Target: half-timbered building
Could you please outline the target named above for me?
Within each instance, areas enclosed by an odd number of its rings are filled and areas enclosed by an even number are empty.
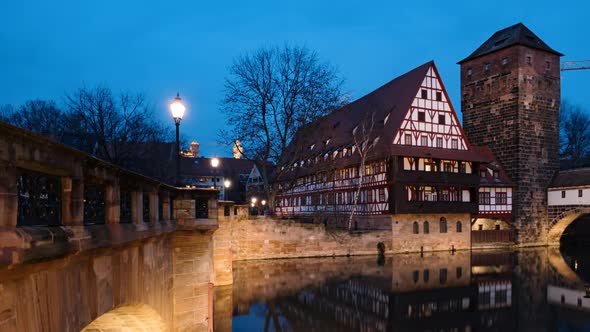
[[[393,228],[394,250],[402,251],[470,248],[470,232],[473,219],[490,210],[486,202],[479,202],[480,197],[488,197],[482,193],[480,170],[501,170],[494,158],[480,152],[490,150],[472,148],[468,142],[434,63],[431,61],[393,80],[365,96],[308,125],[299,132],[298,147],[290,147],[291,151],[300,151],[296,162],[286,178],[281,179],[283,192],[277,197],[276,212],[279,216],[313,218],[320,221],[337,220],[336,216],[354,215],[354,227],[373,228]],[[488,187],[493,190],[496,201],[505,194],[502,188],[510,186],[509,180],[501,183],[490,182]],[[510,213],[509,195],[503,202],[501,213]]]

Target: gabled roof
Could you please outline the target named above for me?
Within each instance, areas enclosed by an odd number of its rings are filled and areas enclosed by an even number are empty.
[[[431,66],[435,72],[437,68],[432,60],[422,65],[398,77],[359,99],[313,122],[301,129],[289,146],[287,153],[299,156],[298,160],[304,160],[313,159],[318,156],[322,158],[327,152],[331,160],[330,167],[340,167],[352,165],[358,162],[358,154],[354,153],[350,156],[333,160],[332,153],[355,145],[353,131],[357,127],[370,121],[370,116],[374,116],[374,126],[370,136],[371,141],[378,138],[377,142],[369,152],[368,161],[392,155],[422,156],[432,158],[439,158],[460,159],[468,161],[480,161],[480,155],[470,150],[455,150],[394,145],[393,139],[401,125],[417,94]],[[298,170],[298,176],[314,170],[314,169]]]
[[[305,149],[301,153],[303,159],[319,156],[354,145],[353,130],[363,122],[369,120],[374,114],[374,125],[371,137],[380,137],[372,152],[377,154],[388,153],[395,133],[400,126],[418,91],[429,68],[434,65],[434,61],[430,61],[398,77],[359,99],[346,105],[308,125],[300,130],[297,138],[292,141],[289,150],[292,154],[296,148],[292,145],[296,142]],[[388,120],[384,124],[384,119],[388,116]],[[310,149],[313,144],[314,148]]]
[[[551,48],[522,23],[518,23],[495,33],[468,57],[458,62],[459,64],[496,51],[516,45],[521,45],[541,50],[561,56],[564,55]]]
[[[492,151],[488,146],[471,146],[472,150],[481,156],[482,162],[479,169],[491,169],[499,172],[499,177],[495,178],[492,176],[486,175],[486,177],[480,179],[480,186],[484,187],[487,186],[495,186],[514,187],[515,185],[508,176]]]
[[[554,188],[590,186],[590,168],[576,168],[578,169],[563,170],[556,173],[549,187]]]

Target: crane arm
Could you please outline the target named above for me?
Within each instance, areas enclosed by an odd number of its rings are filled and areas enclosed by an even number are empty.
[[[562,71],[579,70],[583,70],[590,69],[590,60],[582,60],[580,61],[565,61],[561,62],[560,69]]]

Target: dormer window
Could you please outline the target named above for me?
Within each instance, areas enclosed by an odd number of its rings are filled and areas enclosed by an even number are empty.
[[[499,177],[499,172],[496,170],[494,170],[493,173],[493,177],[496,179],[500,178]]]
[[[486,170],[481,170],[480,173],[481,178],[485,178],[486,176]]]

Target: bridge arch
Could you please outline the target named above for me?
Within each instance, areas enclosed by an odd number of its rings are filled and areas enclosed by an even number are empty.
[[[83,327],[82,332],[100,332],[105,331],[114,332],[159,331],[168,331],[168,328],[161,316],[151,307],[145,304],[134,304],[130,305],[125,305],[111,310],[101,315],[84,328]]]
[[[590,214],[590,206],[575,206],[566,210],[562,210],[557,213],[555,213],[549,225],[548,238],[548,244],[553,245],[559,245],[560,239],[563,234],[565,230],[570,224],[581,216],[585,214]]]

